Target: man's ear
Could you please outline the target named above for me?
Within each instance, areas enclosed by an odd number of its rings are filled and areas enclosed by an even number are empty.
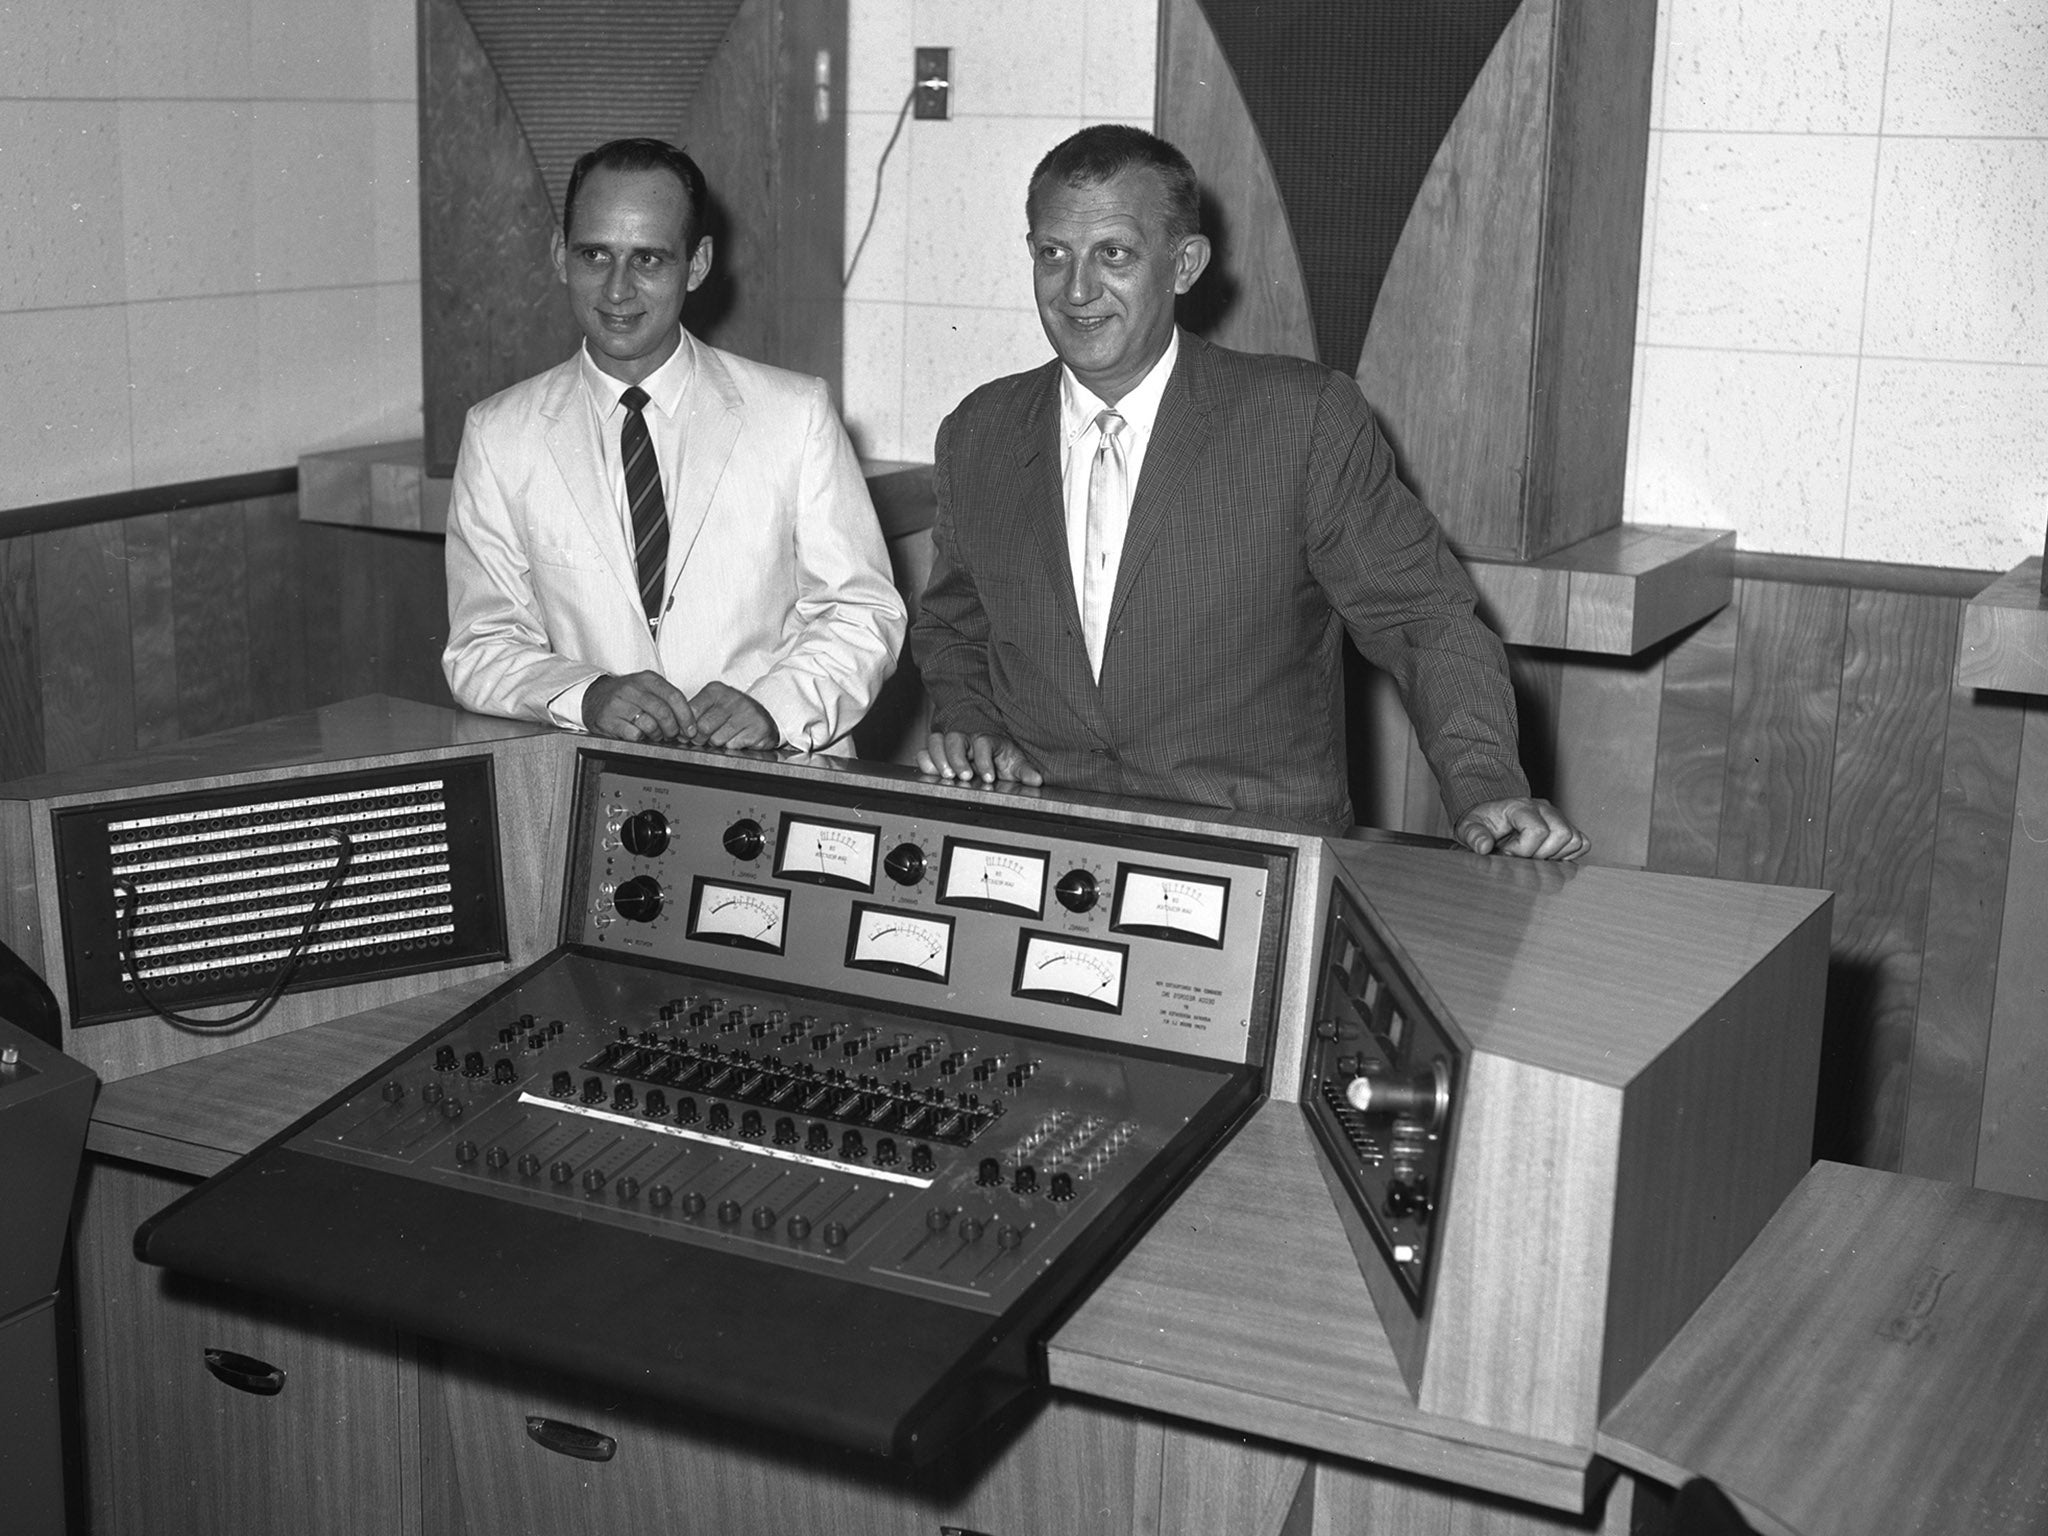
[[[551,257],[558,281],[566,285],[567,281],[566,266],[566,240],[562,231],[558,226],[553,232],[551,238]]]
[[[706,234],[699,241],[690,258],[686,292],[694,292],[707,278],[712,268],[714,249],[712,237]]]
[[[1210,261],[1211,246],[1207,236],[1197,234],[1185,238],[1176,254],[1175,263],[1175,294],[1185,294],[1191,289]]]

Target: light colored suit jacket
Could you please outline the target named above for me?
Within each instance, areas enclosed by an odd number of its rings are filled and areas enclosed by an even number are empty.
[[[769,712],[787,745],[819,751],[840,743],[864,714],[898,658],[906,620],[865,482],[822,382],[723,353],[685,335],[695,367],[671,526],[668,567],[670,598],[656,644],[646,622],[630,552],[579,390],[577,358],[491,397],[468,412],[451,494],[446,550],[450,628],[443,668],[456,700],[478,712],[546,721],[550,699],[590,676],[654,670],[689,697],[714,679],[745,691]]]
[[[996,381],[972,393],[940,428],[936,457],[935,561],[912,639],[938,729],[1011,737],[1060,785],[1176,800],[1333,827],[1350,823],[1342,689],[1342,633],[1395,679],[1453,817],[1481,801],[1528,793],[1517,759],[1515,706],[1500,642],[1475,615],[1475,594],[1430,515],[1396,477],[1392,454],[1354,381],[1308,361],[1232,352],[1183,333],[1130,512],[1098,684],[1089,670],[1069,565],[1061,490],[1059,364]]]

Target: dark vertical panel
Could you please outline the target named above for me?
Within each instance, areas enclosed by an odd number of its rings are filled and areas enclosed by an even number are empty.
[[[1733,699],[1739,604],[1733,602],[1704,623],[1679,638],[1665,657],[1647,864],[1652,870],[1712,876],[1717,866]]]
[[[1974,1179],[2014,814],[2014,803],[2025,709],[2018,697],[1952,687],[1949,699],[1940,782],[1940,805],[1928,902],[1925,952],[1913,1045],[1910,1094],[1899,1172],[1966,1183]]]
[[[2025,708],[1995,989],[1975,1178],[1978,1187],[2039,1198],[2048,1197],[2048,945],[2042,942],[2043,915],[2048,913],[2048,709],[2031,700]]]
[[[252,719],[247,581],[241,505],[229,504],[178,513],[171,525],[172,614],[176,645],[180,735],[191,736],[246,723]]]
[[[138,749],[160,746],[180,738],[180,724],[177,685],[177,656],[173,611],[170,514],[159,513],[131,519],[124,523],[130,630],[129,645],[134,676],[135,742]]]
[[[1508,650],[1509,669],[1514,689],[1518,718],[1520,760],[1534,796],[1555,799],[1559,780],[1560,726],[1568,658],[1561,652],[1512,648]]]
[[[35,589],[35,540],[31,537],[0,539],[0,780],[43,772],[45,766],[44,737],[45,733],[40,682],[40,652]]]
[[[258,658],[250,673],[250,717],[260,720],[306,708],[306,639],[303,620],[303,580],[299,556],[300,528],[295,497],[262,498],[243,504],[243,538],[248,570],[248,624]]]
[[[1561,669],[1551,798],[1592,841],[1592,857],[1599,863],[1620,867],[1645,867],[1647,860],[1663,672],[1662,656],[1639,659],[1594,656],[1575,659]]]
[[[1952,685],[1959,604],[1952,598],[1857,590],[1847,606],[1824,881],[1836,894],[1826,1033],[1823,1046],[1821,1120],[1815,1135],[1819,1155],[1896,1170],[1903,1145],[1928,897],[1940,803],[1942,734]]]
[[[307,581],[307,689],[309,706],[370,693],[388,693],[444,705],[453,704],[439,669],[446,633],[446,598],[442,542],[435,538],[376,530],[305,524],[303,551]]]
[[[1740,613],[1723,819],[1716,871],[1722,877],[1819,888],[1823,882],[1847,591],[1746,580],[1737,584]]]
[[[35,565],[46,766],[51,772],[130,752],[135,746],[132,663],[129,651],[128,591],[121,523],[94,524],[36,535]]]

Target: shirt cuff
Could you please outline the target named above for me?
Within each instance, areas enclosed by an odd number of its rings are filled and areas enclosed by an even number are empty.
[[[597,679],[593,676],[572,685],[548,701],[547,707],[550,721],[562,729],[587,733],[583,715],[583,704],[589,685]]]

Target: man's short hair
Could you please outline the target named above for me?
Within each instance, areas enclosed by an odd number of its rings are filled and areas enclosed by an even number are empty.
[[[1198,178],[1189,160],[1176,146],[1144,130],[1123,124],[1097,124],[1081,130],[1048,151],[1035,168],[1027,190],[1026,211],[1029,219],[1040,186],[1048,180],[1071,187],[1095,186],[1140,166],[1159,173],[1167,195],[1167,238],[1177,240],[1200,232],[1200,196]]]
[[[562,229],[565,241],[570,235],[574,209],[581,184],[590,172],[601,168],[622,172],[664,170],[675,176],[683,185],[689,203],[684,232],[684,255],[693,252],[703,232],[708,189],[702,171],[687,153],[667,141],[643,137],[613,139],[583,154],[573,165],[565,192]]]

